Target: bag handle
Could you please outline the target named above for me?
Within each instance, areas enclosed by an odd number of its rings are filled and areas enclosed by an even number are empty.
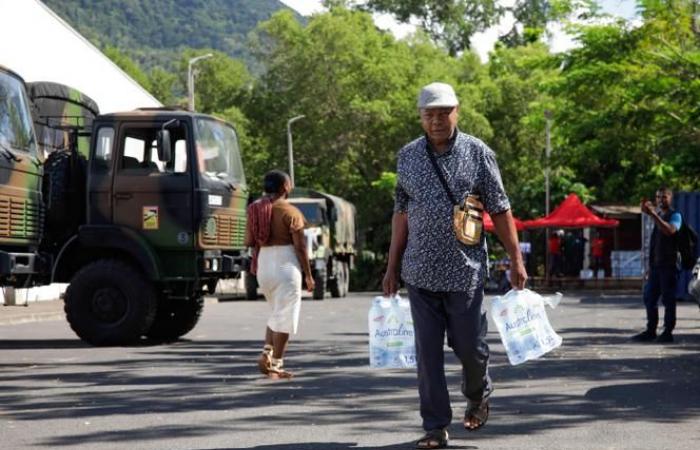
[[[449,199],[453,205],[459,205],[448,185],[443,173],[440,169],[438,165],[434,154],[429,143],[426,143],[426,150],[429,158],[432,164],[433,168],[441,183]]]

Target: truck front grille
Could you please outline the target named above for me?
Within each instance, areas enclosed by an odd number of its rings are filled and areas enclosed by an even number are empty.
[[[4,195],[0,195],[0,238],[38,241],[41,234],[41,229],[43,222],[43,209],[40,203],[32,200]]]
[[[208,247],[233,248],[242,248],[245,236],[246,220],[245,216],[240,217],[231,215],[219,214],[215,214],[203,223],[200,235],[203,246]],[[207,225],[212,219],[216,222],[215,228]]]

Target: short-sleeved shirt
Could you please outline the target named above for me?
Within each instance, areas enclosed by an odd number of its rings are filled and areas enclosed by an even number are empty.
[[[290,245],[293,243],[291,234],[304,228],[304,218],[299,209],[292,205],[286,200],[280,198],[272,203],[272,211],[270,235],[269,238],[264,246],[273,246]]]
[[[484,231],[479,245],[465,245],[457,240],[452,227],[453,206],[432,166],[427,152],[429,147],[425,136],[408,144],[399,151],[397,165],[397,182],[394,212],[407,213],[408,225],[408,239],[402,262],[401,274],[404,281],[413,286],[438,292],[471,292],[482,284],[487,268],[487,251]],[[454,197],[459,201],[469,194],[478,194],[487,212],[493,215],[510,210],[510,204],[502,183],[494,152],[478,138],[457,131],[450,148],[441,154],[434,153],[439,167],[442,171]]]

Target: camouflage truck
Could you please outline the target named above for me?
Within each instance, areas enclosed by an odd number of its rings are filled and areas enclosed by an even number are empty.
[[[296,188],[290,193],[289,202],[299,209],[305,217],[306,226],[304,231],[315,287],[312,296],[315,301],[324,299],[326,291],[330,291],[331,296],[335,298],[346,296],[349,290],[350,271],[355,251],[355,206],[340,197],[308,189]],[[257,298],[257,279],[246,272],[245,282],[247,299]]]
[[[43,213],[44,213],[41,188],[42,182],[42,164],[33,126],[29,100],[26,91],[24,82],[20,76],[0,65],[0,281],[3,286],[28,286],[36,283],[35,273],[48,271],[50,267],[50,259],[39,256],[39,247],[42,236]]]
[[[243,246],[247,189],[236,133],[231,125],[207,115],[163,108],[90,116],[88,125],[70,111],[77,104],[88,105],[87,98],[66,87],[63,96],[53,95],[55,102],[42,109],[41,100],[35,104],[34,121],[49,130],[42,141],[45,150],[65,130],[69,144],[51,149],[43,166],[39,161],[40,150],[29,119],[23,139],[1,153],[11,152],[13,157],[6,156],[1,167],[3,201],[0,216],[11,222],[3,229],[0,279],[3,285],[28,286],[57,282],[69,284],[64,297],[67,321],[80,338],[95,345],[125,344],[145,336],[170,341],[190,331],[198,321],[203,305],[202,295],[222,278],[237,277],[247,264]],[[16,75],[3,71],[25,102],[24,85]],[[32,85],[32,92],[46,92]],[[83,137],[89,145],[79,145]]]

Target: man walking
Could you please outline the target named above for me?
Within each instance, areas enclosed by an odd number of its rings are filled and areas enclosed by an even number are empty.
[[[647,325],[646,330],[632,337],[633,341],[642,342],[656,341],[662,343],[669,343],[674,341],[672,332],[676,323],[676,289],[679,272],[679,260],[677,240],[677,233],[682,224],[682,215],[671,208],[672,200],[672,191],[664,186],[656,191],[656,209],[651,201],[643,201],[641,207],[642,212],[650,216],[654,222],[654,226],[650,239],[649,267],[643,294],[643,298],[646,309]],[[658,337],[656,332],[659,320],[658,305],[659,296],[665,308],[664,317],[664,330]]]
[[[489,412],[488,397],[493,390],[488,372],[489,349],[485,339],[488,321],[482,304],[484,279],[487,271],[487,252],[483,232],[471,246],[457,239],[457,233],[453,227],[455,205],[469,195],[477,195],[494,222],[495,229],[511,260],[511,285],[522,290],[527,278],[508,199],[503,187],[494,152],[481,141],[457,130],[458,101],[452,86],[442,83],[431,83],[421,90],[418,101],[420,119],[425,135],[408,144],[399,151],[397,166],[397,184],[387,271],[383,281],[384,295],[393,295],[398,291],[399,270],[408,290],[415,330],[420,408],[425,434],[416,444],[416,448],[446,448],[448,439],[447,428],[451,422],[452,414],[445,376],[443,347],[445,337],[462,364],[462,391],[468,403],[463,422],[465,429],[476,430],[486,423]]]

